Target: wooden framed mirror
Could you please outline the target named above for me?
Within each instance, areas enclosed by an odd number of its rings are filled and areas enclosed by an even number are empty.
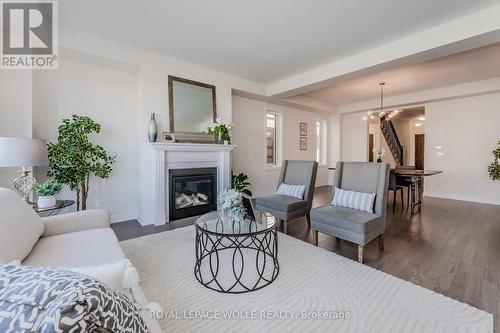
[[[202,133],[211,124],[216,121],[217,116],[216,105],[216,90],[214,85],[204,83],[168,75],[168,82],[169,104],[169,114],[170,132],[197,133]]]

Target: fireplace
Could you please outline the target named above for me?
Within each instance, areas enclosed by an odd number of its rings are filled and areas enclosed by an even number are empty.
[[[169,220],[171,221],[179,219],[203,214],[210,211],[217,210],[217,168],[189,168],[185,169],[169,169]]]

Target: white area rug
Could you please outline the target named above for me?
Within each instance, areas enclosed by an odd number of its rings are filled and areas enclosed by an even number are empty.
[[[260,290],[243,294],[222,294],[203,287],[194,277],[195,248],[194,243],[195,231],[193,226],[121,242],[121,246],[140,273],[144,290],[149,300],[159,302],[166,312],[166,318],[160,320],[162,330],[173,332],[369,332],[493,332],[493,315],[340,256],[283,234],[279,233],[279,255],[280,271],[276,281]],[[348,311],[350,319],[338,319],[343,313],[338,311]],[[224,316],[243,317],[238,319],[225,319]]]

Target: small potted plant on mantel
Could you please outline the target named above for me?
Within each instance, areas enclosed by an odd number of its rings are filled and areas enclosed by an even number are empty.
[[[38,196],[38,208],[45,208],[54,207],[56,204],[56,200],[55,195],[59,193],[62,188],[62,184],[61,184],[54,180],[49,180],[44,183],[37,183],[35,186],[35,191]]]
[[[219,144],[231,144],[230,131],[233,125],[230,123],[224,122],[217,118],[216,122],[211,125],[208,126],[205,132],[209,135],[215,135]]]

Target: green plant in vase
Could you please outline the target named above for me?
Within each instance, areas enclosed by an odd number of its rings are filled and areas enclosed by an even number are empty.
[[[56,200],[55,195],[61,191],[63,186],[58,182],[54,180],[49,180],[44,183],[37,183],[34,188],[35,191],[38,197],[38,208],[45,208],[52,207],[56,205]]]
[[[116,156],[110,156],[101,145],[93,144],[90,140],[89,135],[95,133],[99,133],[101,129],[101,125],[92,120],[91,118],[83,116],[73,115],[71,119],[63,119],[63,123],[58,128],[58,138],[57,142],[48,144],[48,149],[49,169],[48,176],[53,177],[60,183],[69,185],[70,189],[76,192],[76,198],[77,210],[85,210],[87,206],[87,200],[90,188],[90,178],[92,174],[100,178],[108,178],[112,170],[111,166],[116,161]]]
[[[499,147],[498,147],[493,151],[494,161],[488,166],[488,170],[490,178],[493,180],[500,180],[500,140],[498,143]]]
[[[225,143],[223,142],[231,143],[230,131],[233,125],[230,123],[223,122],[219,119],[217,119],[216,122],[209,126],[207,128],[205,132],[209,135],[214,135],[217,137],[218,143]]]
[[[242,173],[240,173],[236,175],[232,174],[231,179],[231,188],[232,188],[251,197],[252,193],[249,188],[251,186],[250,182],[246,181],[248,180],[248,176],[244,173],[240,172]]]

